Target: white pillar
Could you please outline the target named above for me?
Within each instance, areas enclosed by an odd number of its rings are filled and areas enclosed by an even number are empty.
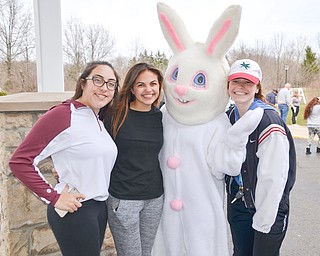
[[[38,92],[63,92],[64,90],[63,58],[62,45],[62,37],[61,14],[60,0],[33,0],[35,25],[37,65],[37,76]]]

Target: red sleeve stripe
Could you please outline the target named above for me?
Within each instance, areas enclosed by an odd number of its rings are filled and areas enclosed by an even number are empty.
[[[286,133],[283,127],[279,126],[274,126],[270,128],[263,133],[262,134],[259,139],[259,140],[258,144],[262,143],[269,135],[275,132],[278,132],[285,136],[286,136]]]

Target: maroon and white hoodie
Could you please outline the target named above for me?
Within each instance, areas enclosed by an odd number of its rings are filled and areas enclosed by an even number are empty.
[[[73,187],[86,196],[84,201],[92,199],[99,201],[107,200],[108,194],[108,190],[110,178],[110,174],[117,156],[117,148],[111,137],[105,129],[103,124],[98,118],[92,109],[74,100],[68,100],[52,108],[41,117],[39,119],[11,157],[9,164],[12,173],[33,192],[48,204],[54,205],[58,199],[61,192],[66,184]],[[48,157],[51,157],[55,168],[59,176],[59,183],[53,188],[44,177],[38,168],[38,163]]]

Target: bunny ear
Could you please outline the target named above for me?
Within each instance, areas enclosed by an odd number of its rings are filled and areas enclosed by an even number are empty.
[[[206,43],[206,48],[209,55],[213,55],[219,57],[225,56],[226,52],[227,52],[234,42],[238,34],[240,22],[241,14],[241,6],[237,5],[232,5],[227,8],[215,22],[212,27],[209,33]]]
[[[189,47],[193,42],[183,22],[177,13],[171,8],[165,4],[160,2],[157,5],[158,16],[163,34],[174,54],[183,51]]]

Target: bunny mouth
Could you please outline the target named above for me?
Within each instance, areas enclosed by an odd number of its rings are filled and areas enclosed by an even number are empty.
[[[175,98],[176,101],[180,104],[186,104],[191,103],[191,101],[182,99],[180,98]]]
[[[189,101],[181,99],[179,99],[177,100],[181,103],[188,103]]]

